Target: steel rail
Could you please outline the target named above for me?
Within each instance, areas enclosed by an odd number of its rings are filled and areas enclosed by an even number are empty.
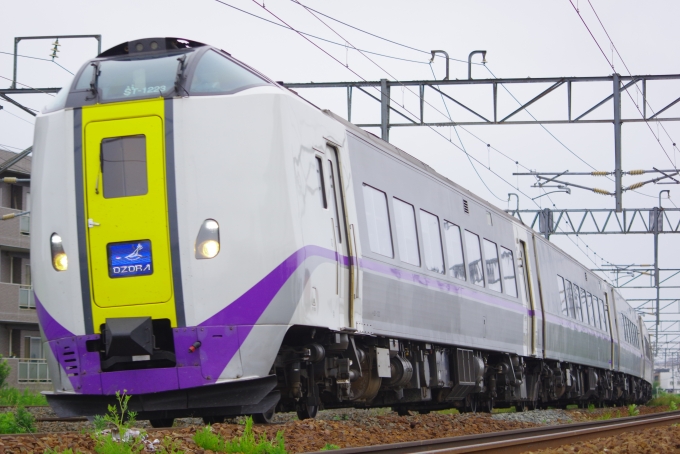
[[[520,453],[525,451],[557,447],[596,438],[609,437],[625,432],[667,425],[680,422],[680,410],[632,417],[621,418],[614,420],[597,421],[490,433],[477,435],[453,437],[392,444],[340,449],[333,452],[339,454],[355,454],[373,452],[391,454],[400,454],[421,452],[436,453],[462,453],[467,452],[490,453]]]

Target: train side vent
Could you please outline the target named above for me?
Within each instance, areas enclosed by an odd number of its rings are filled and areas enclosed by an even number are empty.
[[[475,388],[476,382],[476,376],[474,360],[475,360],[473,350],[455,348],[453,354],[453,378],[454,386],[451,392],[448,396],[449,400],[455,400],[462,399]]]
[[[466,214],[469,214],[469,208],[468,201],[464,199],[463,202],[463,209]]]

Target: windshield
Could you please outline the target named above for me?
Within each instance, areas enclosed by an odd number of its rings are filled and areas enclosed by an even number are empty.
[[[266,85],[268,82],[240,65],[210,49],[202,56],[196,68],[191,85],[190,92],[193,94],[212,94],[231,93],[246,88],[259,85]]]
[[[101,101],[119,100],[141,98],[152,96],[161,96],[174,88],[179,63],[178,58],[185,53],[179,53],[172,55],[164,55],[153,58],[104,60],[99,63],[99,74],[97,82]],[[83,72],[75,88],[77,90],[89,89],[92,78],[93,66]]]

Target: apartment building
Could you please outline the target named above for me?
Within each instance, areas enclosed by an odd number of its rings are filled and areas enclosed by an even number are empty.
[[[7,359],[12,369],[8,384],[17,388],[47,389],[51,387],[43,352],[31,283],[30,252],[30,214],[13,219],[0,222],[0,354]],[[30,183],[11,184],[0,182],[0,215],[30,211]],[[29,178],[31,170],[31,156],[17,162],[0,174],[2,178],[6,177]],[[16,153],[0,148],[0,164],[16,157]]]

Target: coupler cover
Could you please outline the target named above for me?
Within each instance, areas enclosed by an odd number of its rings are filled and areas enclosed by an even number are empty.
[[[153,352],[153,330],[151,317],[131,317],[129,318],[107,318],[104,327],[104,337],[105,349],[107,357],[118,356],[151,355]]]

